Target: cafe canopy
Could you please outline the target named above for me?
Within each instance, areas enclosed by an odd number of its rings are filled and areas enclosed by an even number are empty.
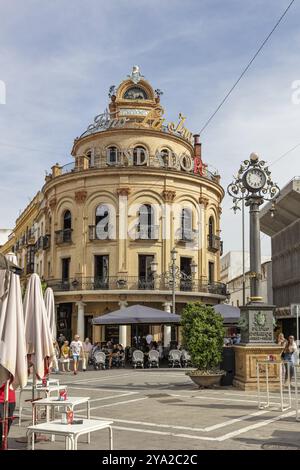
[[[222,315],[224,323],[225,324],[237,324],[240,318],[240,309],[237,307],[227,304],[218,304],[213,307],[216,312]]]
[[[166,311],[148,307],[141,305],[134,305],[129,307],[120,309],[95,318],[91,321],[95,325],[118,325],[145,324],[180,324],[180,316]]]

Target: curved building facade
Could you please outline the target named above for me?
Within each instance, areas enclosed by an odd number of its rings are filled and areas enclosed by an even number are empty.
[[[140,73],[138,67],[134,67],[132,74],[117,87],[111,87],[109,95],[109,109],[96,117],[81,136],[75,139],[72,150],[74,163],[64,166],[54,165],[41,192],[43,196],[35,220],[35,242],[31,246],[36,270],[54,290],[57,304],[58,330],[68,337],[77,332],[82,336],[87,335],[98,341],[113,337],[126,345],[131,344],[131,327],[91,327],[92,317],[101,315],[125,306],[141,304],[170,311],[172,307],[171,251],[176,249],[176,274],[175,279],[176,313],[189,301],[201,301],[207,304],[219,303],[226,298],[226,287],[219,282],[222,244],[220,237],[221,202],[224,195],[219,176],[210,172],[202,160],[199,136],[193,136],[186,127],[184,116],[180,114],[176,122],[167,122],[160,101],[161,92],[153,88]],[[166,342],[170,335],[169,327],[147,326],[156,339]]]

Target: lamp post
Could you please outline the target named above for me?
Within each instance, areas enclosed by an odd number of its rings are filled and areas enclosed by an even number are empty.
[[[172,273],[172,313],[175,314],[176,312],[175,294],[176,282],[176,264],[177,252],[175,248],[174,247],[171,251],[171,257],[172,263],[171,267]]]
[[[154,276],[154,279],[161,279],[168,282],[168,284],[172,289],[172,313],[176,314],[176,280],[183,280],[187,282],[192,282],[194,278],[197,271],[197,265],[193,259],[191,266],[191,276],[190,276],[183,272],[182,273],[177,265],[176,267],[176,261],[178,253],[174,247],[171,252],[171,263],[169,267],[169,270],[161,274],[157,274],[158,264],[154,259],[151,263],[151,270]]]

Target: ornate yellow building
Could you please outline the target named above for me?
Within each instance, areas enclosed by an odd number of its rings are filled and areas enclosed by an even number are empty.
[[[127,344],[131,341],[130,327],[92,327],[90,319],[127,305],[143,304],[170,311],[172,298],[170,272],[171,250],[176,247],[176,312],[179,313],[186,302],[199,300],[209,304],[218,303],[226,298],[226,287],[219,282],[221,249],[220,228],[221,201],[224,195],[219,176],[210,172],[202,161],[199,135],[193,136],[185,126],[185,117],[180,114],[177,122],[167,123],[160,102],[161,91],[153,89],[140,73],[139,68],[134,67],[131,75],[117,87],[111,87],[109,109],[95,117],[94,121],[80,137],[75,139],[72,151],[74,163],[64,166],[54,165],[38,198],[38,206],[26,229],[35,236],[33,249],[30,237],[26,238],[27,253],[34,253],[34,268],[54,290],[57,304],[58,331],[69,337],[75,333],[92,336],[94,340],[103,340],[112,336]],[[158,339],[169,339],[170,330],[151,327]],[[18,220],[14,238],[14,249],[21,259]],[[22,254],[25,273],[31,256]],[[6,244],[1,251],[7,252],[12,247]],[[21,217],[26,220],[30,205]]]

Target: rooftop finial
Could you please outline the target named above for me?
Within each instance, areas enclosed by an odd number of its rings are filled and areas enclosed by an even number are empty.
[[[132,74],[127,76],[132,80],[133,83],[137,84],[137,83],[145,76],[141,75],[139,66],[138,65],[134,65],[132,69]]]

